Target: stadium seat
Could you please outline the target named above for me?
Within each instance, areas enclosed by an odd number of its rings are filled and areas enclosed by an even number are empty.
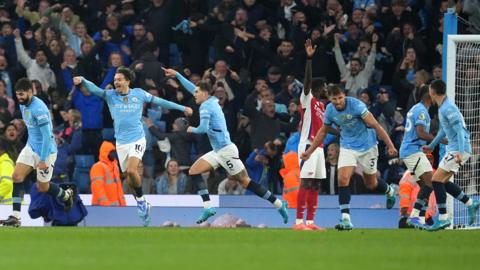
[[[94,163],[94,159],[93,155],[75,155],[75,166],[73,174],[73,180],[76,184],[80,193],[91,193],[90,186],[90,170]]]

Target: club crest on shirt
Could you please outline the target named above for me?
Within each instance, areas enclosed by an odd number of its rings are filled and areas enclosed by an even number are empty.
[[[137,97],[133,97],[132,100],[132,102],[137,103],[138,102],[138,98]]]

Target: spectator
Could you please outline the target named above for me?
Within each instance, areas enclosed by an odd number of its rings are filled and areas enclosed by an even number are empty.
[[[0,98],[1,98],[7,101],[7,109],[11,116],[13,116],[15,109],[15,103],[13,99],[9,96],[7,94],[7,86],[4,80],[0,79]]]
[[[21,137],[20,137],[15,124],[14,124],[12,120],[10,123],[6,124],[3,134],[6,140],[8,148],[8,152],[10,156],[13,160],[16,160],[20,152],[23,148],[25,144],[21,141]]]
[[[0,55],[0,79],[4,81],[5,87],[5,92],[8,97],[12,98],[14,97],[13,88],[14,77],[9,67],[9,65],[7,59],[4,55]]]
[[[250,118],[251,128],[252,149],[261,149],[267,141],[273,140],[277,137],[280,132],[290,133],[296,131],[298,124],[299,120],[290,123],[284,122],[278,119],[275,114],[275,105],[273,101],[269,99],[263,99],[262,102],[261,112],[258,112],[255,108],[255,104],[246,104],[245,115]]]
[[[188,120],[182,117],[183,118],[178,118],[174,121],[173,126],[172,132],[168,133],[162,132],[153,123],[149,118],[145,118],[145,122],[150,132],[159,140],[163,140],[168,139],[171,145],[171,158],[176,160],[177,165],[179,165],[181,170],[185,170],[189,168],[192,164],[190,153],[194,139],[193,134],[187,133],[187,129],[189,125]]]
[[[156,192],[158,194],[167,194],[171,195],[178,194],[185,194],[187,181],[187,177],[184,173],[180,171],[178,162],[174,159],[171,159],[167,164],[165,172],[159,177],[155,180]]]
[[[408,99],[412,92],[414,87],[414,83],[415,73],[418,69],[418,63],[417,56],[416,52],[414,48],[408,48],[405,55],[399,65],[393,79],[393,89],[397,98],[397,107],[404,109],[406,109]]]
[[[245,193],[245,188],[237,181],[231,176],[229,176],[218,184],[218,194],[221,195],[244,195]]]
[[[359,90],[367,88],[369,80],[373,72],[376,54],[376,45],[378,40],[378,36],[375,33],[372,37],[372,47],[369,54],[364,66],[359,58],[353,58],[350,60],[349,69],[346,65],[340,48],[339,41],[340,36],[336,34],[335,37],[335,45],[334,49],[335,57],[337,64],[341,74],[341,81],[345,84],[345,88],[349,96],[357,97]]]
[[[151,42],[147,42],[142,44],[139,48],[140,52],[138,52],[138,60],[131,64],[130,68],[135,71],[136,75],[136,85],[143,89],[147,89],[150,87],[160,87],[165,76],[164,72],[162,69],[162,64],[157,60],[159,55],[159,48],[155,43]]]
[[[427,71],[423,70],[420,70],[415,73],[414,80],[414,87],[408,99],[405,111],[409,111],[411,107],[412,107],[417,103],[420,101],[419,92],[421,86],[427,84],[430,80],[430,75]]]
[[[44,49],[37,49],[35,53],[35,59],[30,58],[25,51],[22,42],[19,29],[14,29],[15,38],[15,42],[18,60],[23,67],[27,70],[27,76],[29,80],[39,80],[44,87],[48,88],[49,86],[54,87],[56,86],[56,82],[55,75],[48,63],[46,53]]]
[[[122,182],[120,178],[120,172],[118,167],[118,163],[115,146],[111,142],[104,141],[100,148],[99,161],[92,166],[90,173],[92,196],[92,205],[103,206],[126,206],[126,203],[122,187]]]
[[[392,129],[393,123],[393,118],[395,111],[395,104],[390,100],[389,93],[386,89],[380,88],[379,93],[378,91],[376,102],[371,106],[370,110],[373,115],[377,120],[385,131],[388,133]]]

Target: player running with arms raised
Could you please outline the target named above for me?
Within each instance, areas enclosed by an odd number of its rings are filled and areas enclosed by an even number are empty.
[[[132,71],[124,67],[118,68],[114,77],[114,85],[116,89],[112,90],[105,90],[101,89],[91,82],[82,77],[74,77],[73,80],[75,85],[84,87],[87,91],[104,99],[108,106],[114,122],[116,145],[117,152],[121,169],[126,175],[128,184],[135,192],[135,198],[137,201],[137,208],[139,217],[143,220],[143,225],[148,226],[151,220],[150,211],[151,206],[145,199],[143,195],[140,176],[138,173],[138,167],[145,151],[146,141],[142,123],[141,121],[144,103],[152,103],[162,107],[162,108],[182,111],[188,116],[192,114],[192,109],[157,97],[153,96],[144,90],[139,88],[130,88],[130,84],[134,79],[134,75]]]
[[[204,204],[204,208],[200,217],[196,223],[202,223],[215,214],[215,210],[211,205],[208,191],[203,180],[199,175],[221,166],[240,183],[246,188],[256,194],[256,195],[269,201],[277,208],[282,217],[285,225],[288,221],[287,203],[277,198],[269,191],[257,183],[251,180],[248,175],[243,163],[240,159],[236,145],[231,142],[224,115],[216,97],[210,95],[211,90],[209,85],[203,82],[196,86],[185,78],[179,73],[172,69],[164,69],[166,75],[170,77],[174,77],[178,79],[184,87],[187,90],[193,95],[197,104],[200,104],[200,125],[197,127],[188,127],[187,132],[198,134],[207,134],[213,150],[200,157],[192,166],[189,171],[196,186]]]

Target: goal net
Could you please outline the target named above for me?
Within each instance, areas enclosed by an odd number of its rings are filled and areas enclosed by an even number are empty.
[[[448,35],[446,72],[447,76],[447,95],[454,100],[464,117],[470,135],[473,152],[469,160],[465,165],[461,167],[459,173],[455,175],[453,181],[460,185],[463,191],[468,195],[473,198],[479,199],[480,195],[480,35]],[[466,227],[468,215],[466,207],[460,201],[449,198],[449,207],[447,207],[452,210],[453,220],[454,227]],[[475,223],[472,227],[480,228],[479,219],[478,215]]]

